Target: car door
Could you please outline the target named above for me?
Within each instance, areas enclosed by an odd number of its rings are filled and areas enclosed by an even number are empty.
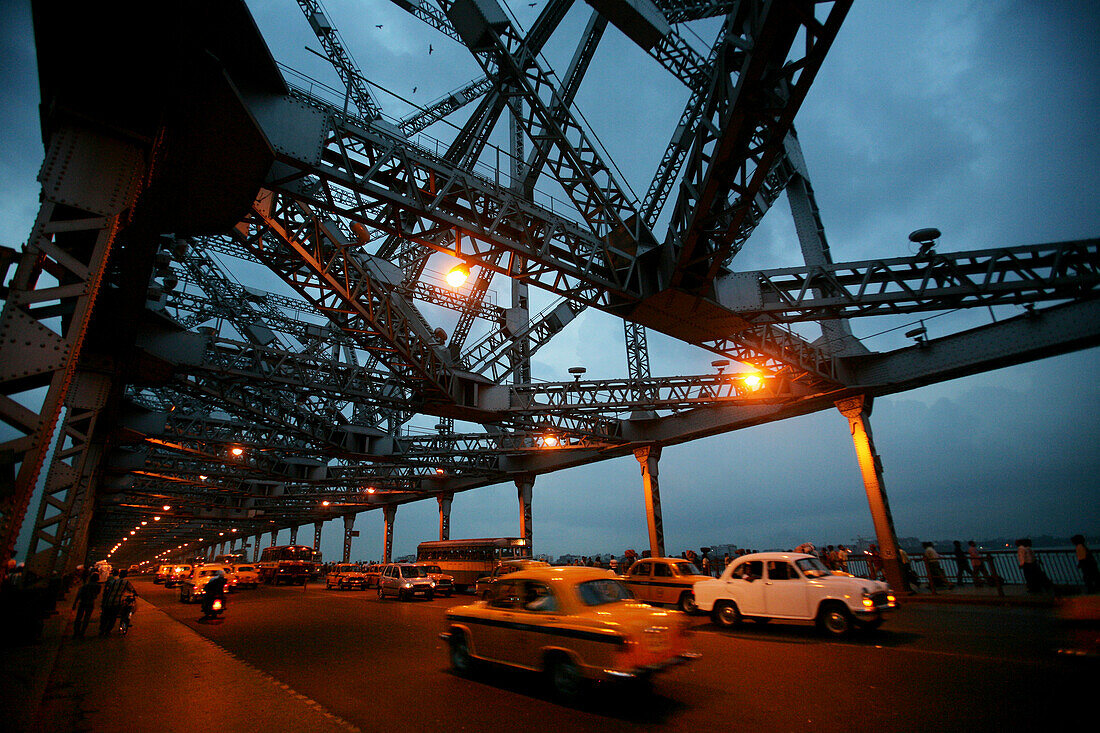
[[[765,563],[767,576],[764,585],[766,610],[769,616],[793,618],[808,618],[809,614],[806,584],[794,566],[785,560],[770,560]]]
[[[735,566],[731,579],[727,582],[728,591],[731,598],[735,600],[741,613],[750,616],[767,616],[765,601],[763,575],[763,562],[759,560],[752,560],[742,562]]]
[[[626,580],[628,586],[639,600],[647,602],[658,602],[651,584],[653,562],[646,560],[635,562],[631,568]]]
[[[679,596],[679,590],[669,563],[657,560],[652,563],[653,568],[652,589],[654,600],[660,603],[675,603]]]
[[[482,624],[475,631],[475,647],[479,655],[495,660],[515,664],[522,664],[525,656],[525,634],[517,611],[520,589],[520,581],[499,579],[490,588],[490,594],[487,600],[486,623]],[[481,639],[480,645],[476,637]]]
[[[394,578],[394,574],[396,567],[392,565],[388,565],[383,570],[379,580],[379,586],[384,594],[396,594],[398,587]]]
[[[542,650],[546,645],[561,646],[567,637],[560,635],[563,618],[560,611],[562,603],[548,583],[534,580],[518,581],[518,601],[514,615],[518,628],[514,634],[512,650],[514,663],[527,667],[536,668],[542,663]]]

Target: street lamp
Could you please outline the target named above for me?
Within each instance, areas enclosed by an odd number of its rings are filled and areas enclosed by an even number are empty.
[[[760,374],[754,373],[750,373],[745,375],[741,378],[744,385],[751,391],[759,390],[764,385],[764,379]]]
[[[448,272],[446,276],[447,283],[453,288],[459,288],[466,282],[470,275],[470,268],[464,263],[459,263]]]

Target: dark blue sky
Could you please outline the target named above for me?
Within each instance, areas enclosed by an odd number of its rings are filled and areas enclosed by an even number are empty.
[[[942,251],[1078,239],[1100,235],[1094,188],[1100,157],[1095,129],[1100,91],[1100,45],[1094,40],[1100,12],[1093,2],[856,2],[796,121],[835,261],[908,254],[907,232],[928,225],[942,229]],[[871,419],[899,535],[936,538],[1100,532],[1096,476],[1100,474],[1100,373],[1096,349],[915,390],[878,401]],[[668,550],[725,542],[760,548],[843,542],[873,533],[845,418],[831,411],[665,449],[660,475]],[[653,70],[653,63],[610,27],[576,103],[633,190],[643,193],[686,98],[686,91]],[[540,477],[534,486],[535,551],[551,554],[609,552],[647,545],[638,463],[626,458]],[[479,74],[468,52],[383,0],[329,0],[325,3],[366,77],[422,106]],[[6,114],[0,142],[0,244],[21,246],[36,212],[38,189],[34,180],[42,155],[37,119],[37,82],[28,13],[20,2],[0,4],[0,101]],[[534,377],[557,382],[578,363],[595,379],[625,375],[620,323],[588,312],[535,358]],[[293,0],[249,3],[276,59],[335,85],[335,74],[303,48],[318,46]],[[515,488],[510,483],[455,497],[452,537],[512,535],[519,531]],[[785,200],[779,201],[733,265],[743,269],[795,265],[800,258]],[[653,375],[708,373],[711,355],[650,333]],[[436,503],[432,499],[398,509],[394,551],[404,555],[437,532]],[[905,320],[877,319],[852,324],[871,350],[896,349]],[[378,558],[382,544],[381,513],[360,515],[354,558]],[[990,321],[983,311],[932,319],[927,324],[931,336]],[[573,41],[552,41],[545,55],[563,71]],[[325,555],[339,557],[341,526],[325,527]],[[403,117],[411,108],[390,95],[378,93],[387,114]],[[578,2],[566,19],[566,28],[582,27],[589,7]],[[715,26],[702,22],[680,32],[711,39]],[[514,11],[526,26],[537,11],[522,3]],[[508,299],[506,284],[495,282],[498,300]],[[537,293],[535,310],[552,301]],[[446,127],[428,132],[447,141]]]

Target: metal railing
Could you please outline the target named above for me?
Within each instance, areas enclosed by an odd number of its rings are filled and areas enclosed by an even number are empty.
[[[1073,549],[1048,549],[1034,551],[1043,572],[1055,586],[1083,587],[1084,584]],[[985,567],[996,586],[998,582],[1004,585],[1023,585],[1026,581],[1018,564],[1016,550],[985,550],[981,554]],[[975,575],[965,571],[960,574],[954,556],[941,553],[940,566],[947,583],[959,587],[975,587]],[[852,553],[848,560],[848,572],[861,577],[869,577],[868,556]],[[910,554],[911,568],[922,585],[929,585],[929,574],[923,556]],[[989,585],[979,571],[977,580],[979,585]],[[968,559],[965,564],[970,567]]]

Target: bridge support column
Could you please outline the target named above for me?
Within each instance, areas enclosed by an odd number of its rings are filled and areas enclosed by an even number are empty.
[[[297,539],[298,527],[293,525],[290,529],[289,545],[297,545]]]
[[[872,408],[872,398],[861,395],[835,403],[837,408],[848,420],[864,486],[868,499],[886,579],[891,588],[900,591],[906,588],[903,572],[898,556],[896,535],[883,481],[881,459],[875,450],[869,420]]]
[[[278,530],[272,530],[270,533],[270,546],[274,547],[276,545],[277,541]]]
[[[395,519],[397,506],[392,504],[383,507],[384,519],[384,543],[383,562],[387,563],[392,562],[393,526]]]
[[[533,558],[532,529],[532,504],[534,476],[523,476],[515,480],[520,508],[520,535],[525,540],[527,548]]]
[[[263,534],[261,533],[254,536],[254,543],[253,562],[258,562],[260,558],[261,552],[261,547]]]
[[[321,533],[322,532],[323,522],[314,522],[314,531],[313,548],[316,552],[320,550]]]
[[[453,494],[442,494],[437,497],[439,508],[439,540],[450,540],[450,517],[453,498]]]
[[[344,528],[343,558],[342,563],[350,563],[351,548],[354,532],[355,514],[347,514],[343,516]]]
[[[663,527],[663,519],[660,500],[658,476],[658,465],[661,453],[661,446],[650,446],[634,450],[634,455],[640,464],[645,498],[651,557],[662,557],[665,553]]]

